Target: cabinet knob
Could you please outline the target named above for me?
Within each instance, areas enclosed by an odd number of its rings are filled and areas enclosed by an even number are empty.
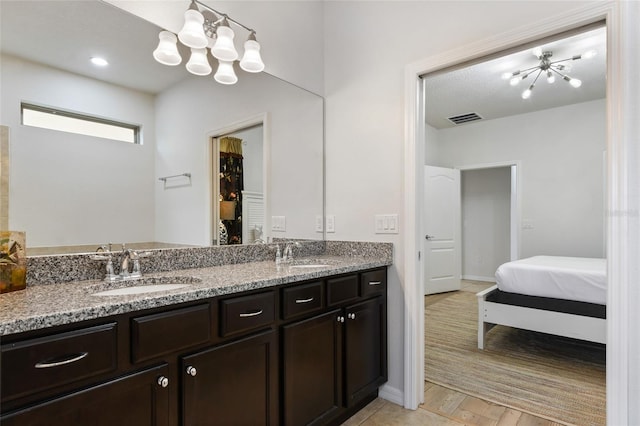
[[[356,314],[354,313],[349,313],[348,316],[349,319],[354,320],[356,319]]]
[[[168,378],[164,376],[160,376],[157,381],[158,385],[164,388],[166,388],[167,387],[169,383],[169,379]]]
[[[197,371],[195,367],[191,366],[188,366],[186,369],[186,373],[191,376],[195,377],[197,375]]]
[[[338,316],[337,319],[337,321],[343,323],[345,320],[346,319],[342,316]]]

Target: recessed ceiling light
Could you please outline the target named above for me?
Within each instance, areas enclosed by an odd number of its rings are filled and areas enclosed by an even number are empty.
[[[107,66],[108,64],[108,63],[104,58],[96,57],[92,57],[91,60],[92,63],[97,66]]]

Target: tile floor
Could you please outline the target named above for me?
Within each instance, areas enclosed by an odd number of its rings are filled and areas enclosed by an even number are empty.
[[[376,399],[343,424],[343,426],[375,426],[379,425],[392,426],[396,425],[409,426],[427,425],[432,426],[458,426],[462,425],[473,426],[556,426],[560,424],[530,414],[482,400],[447,388],[430,382],[425,382],[425,402],[416,410],[409,410],[380,398]],[[463,281],[461,290],[476,293],[494,284],[492,283],[469,281]],[[425,307],[449,296],[451,294],[443,293],[425,297]]]

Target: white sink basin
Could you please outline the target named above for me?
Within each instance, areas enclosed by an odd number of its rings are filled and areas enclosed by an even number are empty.
[[[127,281],[119,281],[92,285],[86,289],[94,296],[120,296],[141,294],[174,290],[187,287],[195,283],[200,283],[201,279],[196,277],[182,276],[166,276],[162,277],[145,277],[138,279]]]
[[[128,287],[124,287],[120,288],[93,293],[94,296],[114,296],[131,295],[173,290],[190,286],[190,284],[152,284],[148,285],[141,285]]]

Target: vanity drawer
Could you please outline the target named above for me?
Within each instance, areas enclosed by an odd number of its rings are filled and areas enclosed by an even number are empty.
[[[5,345],[1,349],[1,376],[2,402],[35,393],[116,370],[117,366],[117,327],[115,322],[106,324]]]
[[[226,336],[267,326],[275,321],[275,297],[273,291],[261,293],[227,299],[220,302],[220,312],[221,336]]]
[[[318,281],[292,287],[286,288],[282,290],[282,318],[285,320],[299,315],[312,313],[321,310],[324,306],[323,282]]]
[[[328,305],[331,306],[352,300],[357,299],[359,295],[358,290],[358,274],[351,275],[327,280],[327,297]]]
[[[208,303],[135,318],[131,319],[132,357],[132,362],[139,362],[208,342],[211,338],[211,325],[210,306]]]
[[[360,287],[360,293],[362,297],[367,297],[372,295],[383,294],[386,292],[387,281],[386,278],[386,270],[384,269],[377,270],[365,272],[361,274]]]

